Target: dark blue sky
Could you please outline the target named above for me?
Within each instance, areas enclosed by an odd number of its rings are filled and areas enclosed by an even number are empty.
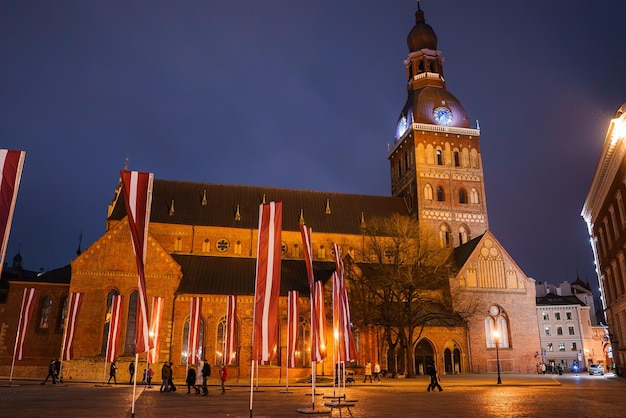
[[[157,178],[201,182],[256,185],[379,195],[390,195],[390,179],[386,151],[406,95],[403,59],[407,56],[406,36],[414,24],[415,0],[224,1],[0,1],[0,147],[28,151],[6,259],[10,262],[20,246],[26,269],[50,269],[65,265],[74,257],[81,230],[84,249],[104,233],[107,208],[126,157],[132,170],[153,171]],[[527,275],[541,281],[575,280],[577,271],[583,279],[595,280],[593,260],[581,212],[610,119],[626,99],[625,58],[622,27],[626,9],[622,1],[519,2],[424,0],[421,7],[438,36],[448,89],[461,101],[472,120],[479,119],[490,227]]]

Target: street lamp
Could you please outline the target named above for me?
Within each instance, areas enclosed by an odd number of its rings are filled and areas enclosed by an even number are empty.
[[[497,384],[502,384],[501,379],[500,365],[499,356],[499,332],[495,329],[492,333],[493,337],[495,341],[496,350],[497,370],[497,376],[498,374],[497,380]]]

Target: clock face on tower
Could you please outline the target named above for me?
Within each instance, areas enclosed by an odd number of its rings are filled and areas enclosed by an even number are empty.
[[[447,126],[451,125],[453,120],[452,112],[448,108],[444,107],[438,107],[433,110],[433,117],[435,121],[438,125]]]
[[[396,139],[400,139],[408,129],[408,121],[406,116],[402,116],[402,117],[399,121],[397,127],[396,135]]]

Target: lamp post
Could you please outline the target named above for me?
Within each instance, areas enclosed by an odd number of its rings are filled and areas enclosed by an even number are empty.
[[[498,374],[497,380],[497,384],[502,384],[501,379],[500,365],[499,356],[499,332],[496,330],[493,331],[493,335],[495,342],[496,350],[497,370],[497,376]]]

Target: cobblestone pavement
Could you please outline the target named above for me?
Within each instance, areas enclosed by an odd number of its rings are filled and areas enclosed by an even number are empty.
[[[324,403],[332,402],[333,388],[328,386],[318,386],[313,409],[310,386],[290,386],[289,393],[285,393],[285,386],[261,386],[253,392],[252,417],[305,417],[311,412],[328,417],[415,417],[422,416],[455,417],[626,417],[626,379],[609,376],[568,375],[560,376],[526,375],[502,375],[502,385],[497,385],[495,375],[459,375],[442,377],[443,392],[426,392],[428,380],[423,377],[412,379],[386,379],[381,383],[356,383],[347,387],[347,400],[355,400],[353,407],[327,408]],[[7,381],[0,381],[0,417],[62,416],[67,417],[131,417],[132,386],[123,384],[107,386],[78,382],[43,386],[33,381],[14,381],[10,388]],[[250,417],[250,387],[244,382],[231,382],[225,394],[221,395],[217,386],[212,386],[208,397],[187,394],[184,385],[175,393],[159,393],[158,386],[148,389],[138,385],[134,412],[136,417],[167,416]]]

